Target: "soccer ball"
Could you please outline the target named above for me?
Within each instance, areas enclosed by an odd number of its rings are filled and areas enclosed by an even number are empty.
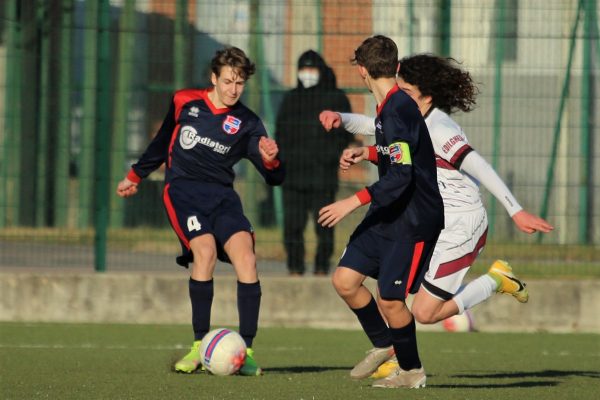
[[[246,346],[244,340],[237,332],[223,328],[210,331],[202,338],[200,348],[200,353],[202,365],[212,374],[225,376],[235,374],[245,362],[246,354]]]
[[[470,332],[475,330],[474,323],[472,314],[469,310],[465,310],[462,314],[458,314],[450,317],[442,321],[442,325],[445,330],[449,332]]]

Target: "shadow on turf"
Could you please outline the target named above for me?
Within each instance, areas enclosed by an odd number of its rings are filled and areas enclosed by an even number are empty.
[[[302,373],[309,373],[330,371],[339,370],[348,370],[348,367],[328,366],[290,366],[288,367],[283,367],[269,368],[265,369],[265,373],[274,374]]]
[[[580,376],[592,378],[600,378],[600,372],[596,371],[571,371],[549,370],[544,370],[542,371],[516,372],[504,373],[482,374],[463,374],[453,375],[453,377],[460,378],[524,378],[531,377],[552,378],[574,376]]]
[[[515,382],[503,384],[491,384],[487,383],[483,384],[443,384],[439,385],[427,383],[427,387],[432,388],[467,389],[465,388],[473,389],[483,389],[504,388],[519,387],[517,388],[540,387],[552,387],[556,386],[561,383],[557,381],[523,381],[521,382]]]
[[[570,371],[548,370],[541,371],[519,372],[484,374],[456,374],[451,376],[452,378],[485,379],[520,378],[561,378],[579,376],[577,377],[600,378],[600,372],[594,371]],[[561,382],[557,380],[551,380],[549,381],[525,381],[505,383],[462,384],[449,384],[441,385],[429,384],[428,387],[445,388],[480,388],[484,389],[495,388],[502,388],[519,387],[523,388],[532,387],[551,387],[559,385]]]

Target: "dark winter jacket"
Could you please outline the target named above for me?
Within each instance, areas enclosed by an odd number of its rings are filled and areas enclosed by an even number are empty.
[[[298,61],[299,68],[305,66],[314,66],[320,70],[320,77],[318,85],[305,89],[298,80],[297,87],[286,93],[279,109],[276,125],[276,138],[287,167],[287,176],[282,188],[322,190],[326,188],[337,190],[339,159],[342,151],[353,139],[351,134],[342,129],[334,129],[327,133],[318,120],[320,112],[324,110],[332,110],[342,112],[351,112],[350,103],[344,92],[336,87],[336,78],[333,71],[318,53],[310,50],[302,54]]]

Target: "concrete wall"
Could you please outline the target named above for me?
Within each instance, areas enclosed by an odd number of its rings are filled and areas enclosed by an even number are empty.
[[[32,272],[4,272],[0,273],[0,321],[11,321],[142,323],[188,323],[191,319],[186,275],[167,273],[97,273],[36,271]],[[523,305],[506,295],[498,295],[473,310],[477,329],[481,331],[501,331],[600,332],[600,280],[584,281],[546,281],[529,282],[530,303]],[[297,279],[280,276],[261,276],[263,293],[260,326],[298,326],[326,328],[360,329],[354,316],[337,296],[327,278],[306,277]],[[235,276],[215,276],[215,299],[213,305],[213,326],[238,325]],[[440,330],[439,324],[434,326],[419,326],[423,330]]]

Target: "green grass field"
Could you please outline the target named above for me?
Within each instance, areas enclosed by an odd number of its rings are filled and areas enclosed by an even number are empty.
[[[369,344],[361,331],[262,328],[255,342],[256,358],[267,372],[261,377],[219,377],[201,373],[188,375],[171,372],[171,364],[188,350],[191,328],[179,325],[125,325],[0,323],[0,399],[296,399],[541,399],[597,399],[600,386],[600,336],[588,334],[563,334],[419,333],[420,354],[428,374],[427,388],[415,390],[370,388],[370,380],[352,381],[348,375],[350,367],[362,357]]]

